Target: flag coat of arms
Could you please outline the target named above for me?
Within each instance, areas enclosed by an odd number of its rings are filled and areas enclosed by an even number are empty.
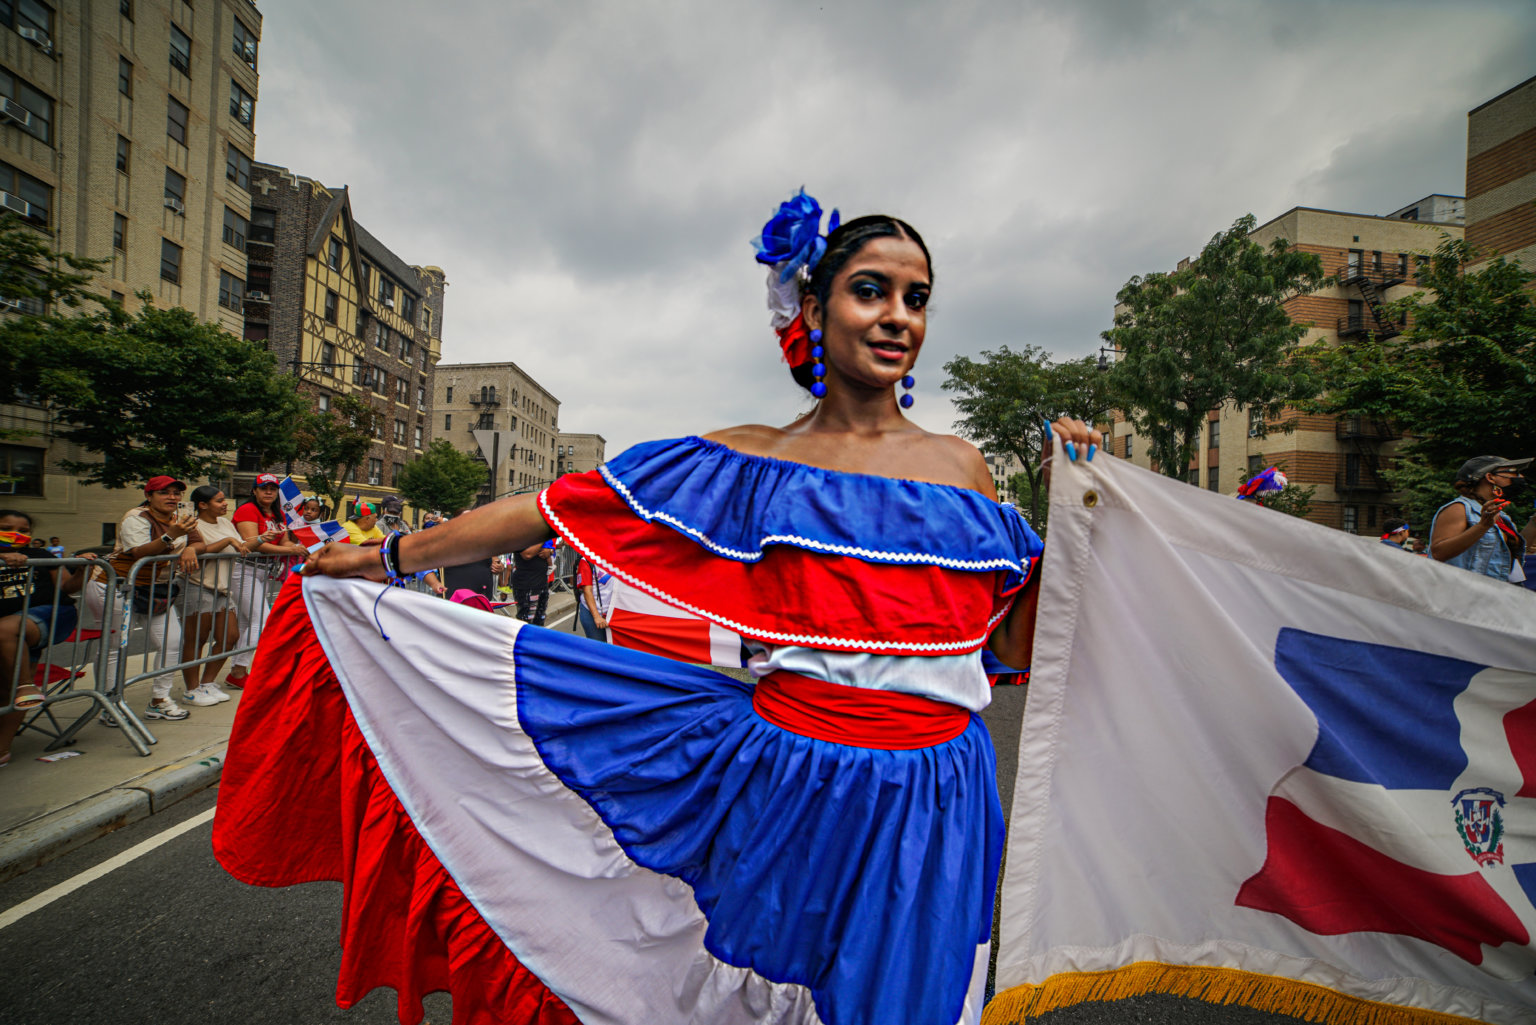
[[[1165,992],[1339,1023],[1536,1022],[1536,594],[1156,475],[1116,459],[1067,464],[1057,452],[1037,636],[1002,893],[996,997],[985,1012],[988,1025],[1022,1021],[1061,1005]]]

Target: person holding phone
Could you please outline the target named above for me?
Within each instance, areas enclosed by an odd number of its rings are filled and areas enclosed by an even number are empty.
[[[279,479],[275,474],[264,473],[257,476],[252,487],[251,497],[240,505],[231,519],[250,553],[290,556],[284,560],[241,561],[235,568],[230,591],[241,627],[237,646],[248,649],[234,655],[225,686],[235,689],[243,689],[254,655],[254,649],[265,617],[268,586],[275,579],[279,579],[291,565],[305,557],[309,553],[288,534],[279,496]]]
[[[1436,560],[1502,581],[1523,582],[1524,539],[1507,511],[1513,500],[1526,492],[1527,482],[1520,471],[1532,462],[1532,458],[1510,459],[1485,455],[1467,460],[1460,469],[1453,485],[1459,496],[1436,511],[1430,530],[1430,556]]]

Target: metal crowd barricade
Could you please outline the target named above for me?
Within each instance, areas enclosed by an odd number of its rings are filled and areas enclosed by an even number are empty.
[[[226,594],[229,612],[237,617],[239,634],[233,646],[201,655],[201,643],[188,656],[183,646],[187,616],[196,616],[202,589],[180,569],[180,553],[143,557],[131,566],[118,599],[123,610],[115,644],[107,644],[105,675],[115,681],[110,697],[118,712],[132,727],[148,745],[159,741],[131,709],[123,696],[128,688],[140,682],[168,675],[174,676],[169,686],[175,688],[175,674],[254,650],[274,597],[294,560],[293,556],[222,552],[200,556],[199,565],[206,575],[218,562],[230,562],[231,572]],[[145,659],[140,672],[128,674],[128,658],[141,653]],[[136,591],[142,592],[143,602],[134,601]],[[169,572],[157,568],[163,565],[172,565]],[[156,599],[165,604],[157,613]],[[166,597],[173,584],[176,592]],[[149,754],[146,746],[139,753]]]
[[[36,577],[42,572],[87,570],[86,587],[98,569],[107,580],[108,596],[103,619],[110,622],[115,613],[116,573],[105,559],[71,558],[30,559],[24,570],[18,567],[8,573],[25,573],[19,586],[23,592],[20,626],[22,630],[33,609],[46,610],[46,621],[40,624],[42,643],[32,652],[36,657],[20,658],[21,651],[29,647],[21,636],[17,638],[17,654],[8,677],[0,682],[1,715],[15,713],[19,689],[25,685],[37,686],[42,692],[41,703],[30,702],[21,709],[28,714],[21,728],[37,731],[51,738],[46,750],[53,751],[70,743],[75,733],[97,714],[105,714],[122,725],[118,710],[112,702],[110,682],[104,670],[107,651],[100,639],[99,627],[88,622],[87,611],[79,596],[71,596],[78,617],[72,632],[52,644],[68,604],[57,600],[48,606],[33,606]],[[73,720],[63,721],[64,706],[86,702],[86,706]],[[148,747],[130,733],[130,739],[141,754],[148,755]],[[31,666],[30,678],[23,678],[22,663]]]

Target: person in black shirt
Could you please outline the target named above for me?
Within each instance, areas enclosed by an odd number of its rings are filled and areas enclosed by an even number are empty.
[[[512,587],[517,610],[517,618],[533,625],[544,626],[549,596],[548,569],[554,553],[553,541],[543,545],[533,546],[513,554]]]

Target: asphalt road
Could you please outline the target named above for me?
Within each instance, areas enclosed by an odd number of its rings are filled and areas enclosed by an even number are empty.
[[[182,833],[7,926],[4,914],[22,903],[205,814],[214,806],[214,789],[110,835],[0,887],[0,1025],[91,1025],[113,1023],[284,1025],[395,1025],[395,993],[382,988],[348,1011],[334,1004],[341,894],[339,884],[317,883],[282,889],[259,889],[236,882],[217,865],[210,850],[211,820],[198,822]],[[1039,1025],[1300,1025],[1297,1019],[1164,997],[1151,997],[1059,1010],[1036,1018]],[[1001,688],[986,716],[999,752],[1000,785],[1005,808],[1009,807],[1024,688]],[[426,1022],[444,1025],[451,1022],[451,1001],[440,993],[426,1000]]]

